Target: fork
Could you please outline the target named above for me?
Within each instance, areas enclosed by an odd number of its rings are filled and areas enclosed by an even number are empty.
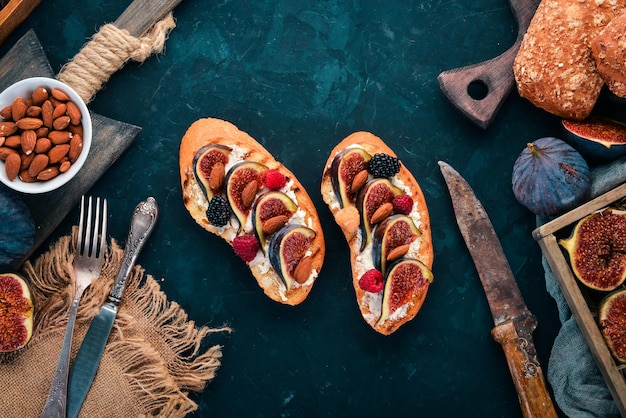
[[[79,302],[84,292],[100,274],[102,268],[106,246],[107,216],[107,200],[103,198],[102,205],[100,198],[96,198],[95,207],[95,218],[92,223],[92,197],[88,198],[87,210],[85,214],[85,196],[81,196],[81,204],[79,226],[76,248],[76,254],[73,267],[75,279],[75,295],[70,309],[68,322],[59,358],[51,386],[42,415],[46,418],[66,416],[67,391],[72,338]]]

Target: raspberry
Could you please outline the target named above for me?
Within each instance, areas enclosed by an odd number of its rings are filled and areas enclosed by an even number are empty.
[[[393,207],[395,212],[405,214],[403,215],[408,215],[411,213],[413,206],[413,199],[408,195],[405,194],[394,197],[393,202]]]
[[[237,236],[233,241],[233,248],[236,254],[245,262],[249,262],[255,258],[257,253],[259,249],[259,245],[257,239],[253,236]]]
[[[380,292],[383,288],[383,277],[381,272],[375,269],[371,269],[364,273],[359,280],[359,286],[364,290],[368,292],[376,293]]]
[[[216,195],[209,203],[206,213],[207,218],[210,223],[216,227],[220,227],[225,226],[229,222],[230,218],[230,209],[228,203],[225,198],[221,195]]]
[[[399,159],[383,153],[377,153],[370,159],[369,163],[368,170],[374,177],[379,178],[383,178],[392,177],[399,172],[400,168],[400,163]]]
[[[280,189],[286,185],[286,178],[283,174],[276,170],[266,170],[263,175],[263,181],[266,187],[267,187],[271,190],[276,190]]]

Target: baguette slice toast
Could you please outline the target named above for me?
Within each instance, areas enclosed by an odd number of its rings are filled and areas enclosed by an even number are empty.
[[[257,237],[257,242],[261,241],[254,223],[250,220],[254,212],[250,209],[244,222],[239,222],[238,218],[233,214],[231,205],[230,219],[225,226],[215,226],[208,220],[207,213],[210,199],[216,195],[231,196],[226,190],[227,178],[222,182],[222,186],[213,191],[206,192],[206,184],[198,181],[198,176],[203,174],[194,168],[196,155],[201,155],[201,150],[211,146],[227,147],[230,151],[222,176],[240,162],[254,162],[263,164],[270,170],[276,170],[285,176],[286,184],[277,191],[289,196],[297,206],[297,212],[289,215],[288,223],[278,231],[264,235],[264,244],[259,244],[259,249],[253,259],[246,262],[258,284],[270,299],[288,305],[297,305],[306,299],[322,267],[325,254],[325,245],[323,233],[317,212],[310,197],[292,172],[274,158],[268,151],[249,135],[228,122],[213,117],[195,121],[188,129],[181,142],[179,158],[181,182],[184,205],[194,220],[204,229],[221,237],[231,246],[237,236]],[[307,263],[302,265],[302,269],[306,270],[302,280],[290,280],[288,285],[281,277],[283,263],[276,257],[280,251],[270,251],[270,244],[273,238],[290,226],[304,226],[314,232],[314,237],[308,242],[309,246],[286,263],[285,270],[293,273],[302,259],[307,258]],[[258,179],[259,185],[252,206],[257,205],[261,197],[269,191],[262,177]],[[208,182],[211,174],[210,170],[203,172]],[[290,257],[289,251],[285,250],[285,254]],[[269,259],[274,256],[274,263]]]
[[[362,148],[371,156],[381,153],[397,158],[396,154],[378,137],[368,132],[356,132],[341,141],[332,151],[326,163],[321,182],[321,192],[324,200],[342,231],[349,247],[353,286],[355,291],[358,306],[365,321],[376,331],[384,335],[388,335],[396,331],[399,327],[415,317],[422,306],[432,279],[433,248],[432,244],[429,215],[421,188],[413,176],[402,163],[398,173],[390,178],[392,184],[411,196],[413,204],[409,214],[419,232],[410,245],[410,250],[401,259],[416,259],[428,268],[419,274],[425,277],[409,277],[404,284],[400,283],[396,289],[411,287],[402,300],[402,305],[393,311],[384,313],[383,304],[384,296],[391,297],[395,290],[388,288],[386,278],[384,289],[377,292],[364,290],[358,282],[366,271],[377,267],[373,261],[375,252],[371,243],[362,247],[364,233],[358,194],[364,194],[368,186],[364,186],[358,193],[351,193],[352,199],[343,204],[334,179],[341,175],[333,165],[335,158],[342,158],[347,150]],[[368,167],[368,163],[364,166],[349,168],[345,170],[362,171]],[[368,185],[374,180],[371,173],[367,173]],[[353,172],[348,177],[355,177],[357,173]],[[391,213],[388,218],[397,214]]]

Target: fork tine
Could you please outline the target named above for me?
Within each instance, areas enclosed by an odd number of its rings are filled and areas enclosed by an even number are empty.
[[[85,243],[83,251],[80,253],[87,255],[88,257],[91,256],[91,250],[90,243],[91,239],[92,217],[92,197],[90,196],[88,200],[87,218],[86,222],[85,235],[84,237]]]
[[[94,227],[93,234],[91,238],[90,257],[97,257],[97,252],[98,238],[100,219],[100,199],[98,196],[95,203],[95,212]]]
[[[106,242],[107,227],[108,217],[108,204],[107,199],[103,199],[102,210],[102,222],[100,222],[101,228],[100,235],[101,233],[100,248],[98,258],[100,259],[104,257]]]
[[[82,254],[83,248],[83,238],[85,223],[84,218],[85,202],[85,198],[84,194],[81,198],[80,214],[79,221],[79,227],[77,241],[77,253]]]

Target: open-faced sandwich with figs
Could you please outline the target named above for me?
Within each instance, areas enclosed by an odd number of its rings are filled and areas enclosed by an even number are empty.
[[[185,133],[180,146],[180,171],[184,205],[196,222],[206,230],[219,236],[232,246],[236,254],[246,263],[259,285],[268,297],[275,301],[289,305],[297,305],[306,299],[321,270],[325,254],[325,242],[317,212],[310,197],[303,186],[291,172],[254,139],[229,122],[213,118],[206,118],[194,122]]]
[[[356,132],[341,141],[332,151],[326,163],[322,178],[321,192],[325,201],[342,231],[349,247],[353,284],[359,308],[364,319],[375,331],[385,335],[395,332],[399,327],[415,317],[423,304],[433,276],[432,272],[433,252],[429,216],[423,192],[413,176],[392,151],[381,139],[368,132]]]

